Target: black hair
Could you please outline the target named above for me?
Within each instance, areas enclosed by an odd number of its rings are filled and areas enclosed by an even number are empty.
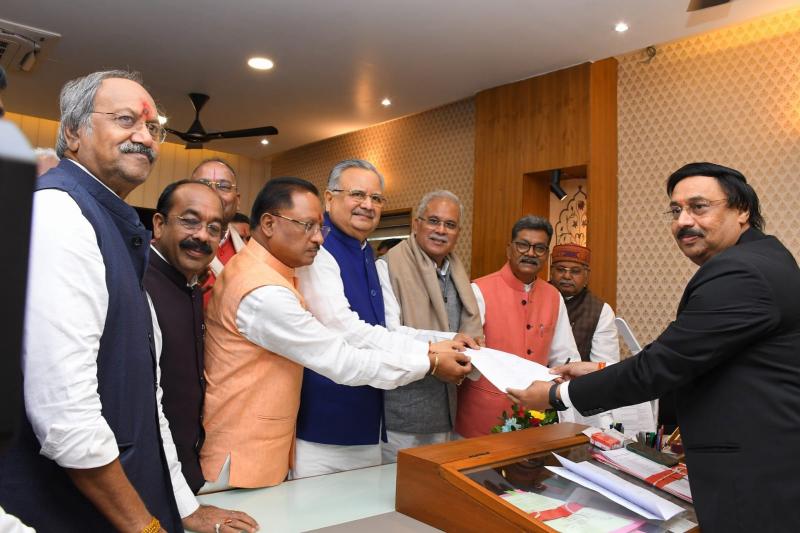
[[[164,216],[167,216],[173,205],[173,197],[176,190],[181,186],[189,184],[202,185],[204,184],[193,180],[183,179],[182,180],[176,181],[167,185],[159,196],[156,207],[156,211]]]
[[[250,218],[246,215],[242,213],[238,212],[233,216],[231,222],[245,223],[249,225],[250,225]]]
[[[749,212],[748,224],[757,230],[763,231],[765,222],[760,210],[758,196],[743,174],[737,170],[717,164],[706,162],[694,162],[683,166],[672,174],[667,181],[667,194],[671,197],[677,183],[688,177],[697,176],[705,176],[715,178],[726,195],[728,206],[742,211]]]
[[[292,196],[295,192],[310,192],[319,198],[319,192],[315,185],[308,181],[297,177],[279,177],[269,180],[258,194],[253,204],[251,215],[251,228],[256,228],[260,223],[261,217],[266,213],[270,213],[279,210],[293,207]]]
[[[7,81],[6,74],[4,69],[1,65],[0,68],[0,91],[5,90],[7,87]]]
[[[390,239],[385,239],[380,242],[377,247],[378,250],[385,249],[387,251],[395,246],[400,243],[404,239],[396,238],[388,238]]]
[[[532,215],[526,215],[519,219],[512,227],[511,238],[512,242],[516,238],[518,233],[523,230],[532,230],[545,231],[548,236],[548,245],[552,238],[553,232],[553,227],[547,219],[543,217]]]

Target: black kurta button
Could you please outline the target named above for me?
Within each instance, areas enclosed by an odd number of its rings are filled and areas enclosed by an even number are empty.
[[[527,301],[526,300],[522,300],[521,303],[522,305],[526,305],[527,303]]]
[[[143,239],[139,236],[133,236],[131,240],[131,244],[136,248],[140,247],[143,243]]]
[[[526,329],[530,330],[532,326],[529,324],[527,324],[526,327]]]
[[[532,350],[530,349],[528,349],[527,352],[528,355],[532,354]]]

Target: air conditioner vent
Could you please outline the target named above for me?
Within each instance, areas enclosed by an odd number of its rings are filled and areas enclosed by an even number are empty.
[[[8,70],[21,70],[28,71],[41,62],[48,54],[51,47],[61,36],[56,33],[0,19],[0,64]]]

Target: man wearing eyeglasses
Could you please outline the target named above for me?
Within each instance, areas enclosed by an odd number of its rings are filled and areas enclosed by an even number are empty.
[[[576,409],[585,415],[674,393],[694,504],[702,531],[795,531],[800,520],[800,461],[796,460],[800,442],[800,270],[794,257],[778,239],[764,234],[758,196],[739,171],[712,163],[690,163],[669,176],[666,187],[670,202],[666,215],[678,247],[699,268],[687,284],[675,319],[657,339],[636,355],[600,371],[585,362],[574,363],[551,370],[573,380],[559,384],[536,381],[524,390],[509,390],[510,397],[532,408]]]
[[[162,403],[175,443],[183,474],[195,495],[204,483],[199,461],[199,451],[203,441],[202,408],[205,388],[204,369],[204,329],[202,294],[198,285],[198,276],[204,272],[217,250],[222,234],[222,204],[213,190],[198,182],[183,180],[168,185],[160,195],[153,218],[153,238],[145,284],[156,312],[161,336],[161,385],[164,392]]]
[[[569,358],[577,358],[578,353],[563,298],[553,286],[537,277],[542,267],[546,264],[553,231],[551,224],[542,217],[528,215],[515,222],[511,232],[511,240],[507,248],[507,263],[498,271],[478,279],[472,285],[480,310],[487,347],[501,350],[544,365],[563,364]],[[459,388],[456,432],[463,437],[486,435],[510,406],[504,391],[499,391],[482,375],[477,381],[468,380]]]
[[[156,105],[137,74],[124,71],[97,72],[68,82],[61,91],[61,120],[56,147],[61,163],[38,179],[34,202],[23,358],[25,417],[18,440],[0,462],[0,504],[40,531],[180,530],[184,527],[211,533],[217,516],[222,522],[224,510],[198,504],[181,473],[168,425],[161,410],[152,313],[143,286],[150,235],[124,198],[147,179],[165,136],[157,117]]]
[[[383,289],[387,328],[401,331],[404,327],[451,332],[463,332],[472,337],[482,337],[483,333],[479,311],[467,272],[457,255],[453,253],[459,237],[462,206],[458,197],[450,191],[440,190],[424,195],[416,211],[417,215],[412,224],[412,236],[391,249],[376,264]],[[429,375],[423,380],[384,393],[387,434],[387,443],[382,446],[383,463],[396,462],[398,450],[450,440],[455,420],[457,403],[456,385],[443,382]]]
[[[238,189],[235,171],[229,163],[220,158],[210,158],[203,161],[193,170],[190,179],[203,183],[215,190],[223,204],[223,226],[225,230],[218,251],[209,266],[209,270],[202,282],[202,289],[204,293],[204,305],[208,305],[213,284],[229,260],[245,246],[246,242],[235,225],[231,224],[239,208],[240,196]]]
[[[409,329],[403,332],[387,331],[383,294],[372,251],[366,239],[376,228],[386,202],[383,177],[371,163],[363,160],[345,160],[335,165],[331,171],[325,196],[325,225],[332,229],[313,265],[298,271],[299,287],[312,313],[326,326],[341,333],[351,345],[366,348],[378,347],[386,351],[400,351],[412,359],[428,352],[428,341],[435,342],[432,349],[439,353],[439,364],[431,373],[445,381],[459,382],[467,373],[468,357],[452,351],[450,338],[478,348],[470,337],[449,332],[439,332],[432,336]],[[380,441],[385,441],[383,392],[373,387],[344,387],[308,369],[304,374],[297,433],[297,459],[293,476],[303,477],[382,464]]]
[[[292,461],[296,423],[304,367],[336,383],[356,389],[369,385],[383,389],[390,389],[420,379],[428,372],[439,372],[451,380],[459,379],[461,368],[453,354],[431,350],[424,343],[422,352],[415,353],[411,342],[402,338],[392,350],[377,350],[373,345],[360,349],[347,342],[344,333],[325,326],[307,310],[307,302],[297,288],[296,272],[314,262],[330,229],[323,225],[322,208],[316,187],[303,179],[283,177],[269,180],[254,202],[251,220],[255,221],[250,242],[228,264],[215,285],[207,314],[206,363],[207,389],[205,411],[206,442],[201,451],[201,464],[208,483],[203,491],[219,490],[231,487],[259,487],[275,485],[285,480]],[[449,342],[448,348],[451,352],[455,343]]]
[[[551,253],[550,283],[558,289],[564,299],[576,344],[582,361],[593,361],[603,366],[619,361],[619,346],[614,313],[610,306],[596,297],[588,288],[590,259],[590,249],[576,244],[568,243],[555,246]]]

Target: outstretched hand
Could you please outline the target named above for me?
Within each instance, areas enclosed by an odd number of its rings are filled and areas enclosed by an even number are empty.
[[[224,509],[209,505],[201,505],[195,512],[183,519],[182,523],[185,528],[201,533],[230,533],[244,531],[253,533],[259,529],[259,524],[251,517],[243,512]]]
[[[576,361],[567,364],[554,367],[550,369],[550,374],[558,374],[565,380],[573,379],[598,370],[600,366],[595,362]]]
[[[506,390],[508,399],[513,403],[523,406],[527,409],[532,409],[542,411],[551,408],[549,400],[549,391],[553,383],[545,381],[534,381],[525,389],[516,389],[510,388]]]

